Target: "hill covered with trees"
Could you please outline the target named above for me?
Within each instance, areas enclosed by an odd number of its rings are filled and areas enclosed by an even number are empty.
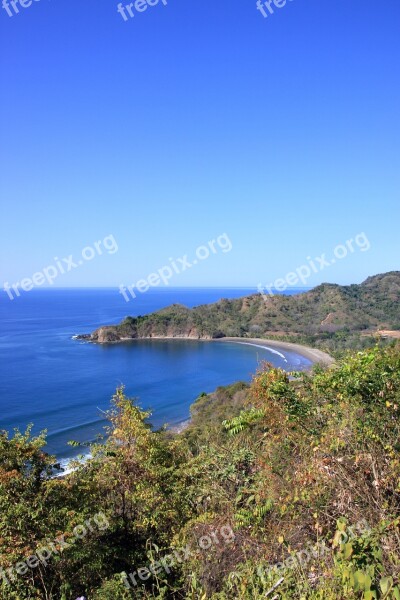
[[[202,339],[230,337],[252,337],[278,339],[303,343],[329,350],[366,347],[375,343],[375,337],[379,330],[400,330],[400,272],[391,272],[371,277],[359,285],[342,286],[333,284],[323,284],[308,292],[291,296],[258,294],[234,300],[223,299],[216,303],[190,309],[181,305],[174,305],[146,316],[128,317],[119,325],[101,327],[89,336],[80,336],[93,342],[106,343],[130,339],[154,337],[176,337]]]

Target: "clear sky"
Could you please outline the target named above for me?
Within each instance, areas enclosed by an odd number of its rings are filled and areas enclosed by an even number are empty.
[[[168,264],[170,258],[193,256],[196,248],[225,233],[233,246],[230,252],[219,251],[170,280],[174,286],[255,286],[268,283],[307,262],[306,258],[332,254],[334,247],[364,231],[371,248],[363,252],[360,247],[308,279],[307,286],[326,281],[342,283],[359,282],[371,274],[399,269],[400,161],[400,0],[293,0],[264,18],[253,0],[168,0],[124,20],[114,0],[35,0],[10,18],[5,8],[0,8],[1,130],[0,286],[27,278],[63,257],[79,257],[82,249],[112,234],[119,251],[102,254],[57,278],[56,286],[108,286],[133,283]]]

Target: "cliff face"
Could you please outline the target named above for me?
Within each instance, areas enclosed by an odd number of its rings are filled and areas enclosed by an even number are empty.
[[[105,326],[101,327],[92,334],[91,340],[100,343],[107,343],[119,341],[121,340],[121,338],[117,331],[117,328],[112,326]]]
[[[169,338],[210,339],[226,337],[255,337],[288,336],[292,338],[305,339],[310,343],[318,343],[335,337],[339,344],[353,335],[360,337],[375,334],[379,329],[400,330],[400,272],[392,272],[369,278],[361,285],[342,286],[330,284],[323,284],[308,292],[292,296],[264,296],[257,294],[243,298],[231,300],[224,299],[214,304],[200,306],[192,309],[176,304],[146,316],[128,317],[117,326],[102,326],[90,335],[79,337],[98,343],[111,343],[128,339]]]
[[[165,333],[160,335],[157,331],[148,331],[146,335],[141,335],[134,331],[130,334],[120,333],[118,326],[105,326],[98,329],[88,336],[80,336],[84,339],[98,343],[112,343],[132,339],[169,339],[173,338],[178,339],[188,339],[201,340],[199,339],[209,340],[213,338],[209,335],[201,336],[195,328],[191,328],[178,334],[173,327],[168,328]]]

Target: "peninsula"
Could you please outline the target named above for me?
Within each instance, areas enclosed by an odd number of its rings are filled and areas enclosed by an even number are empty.
[[[350,348],[361,348],[374,344],[377,337],[396,337],[400,329],[400,271],[395,271],[370,277],[362,283],[347,286],[325,283],[307,292],[289,296],[280,295],[266,296],[258,293],[238,299],[222,299],[215,303],[190,309],[180,304],[175,304],[145,316],[127,317],[120,324],[101,326],[92,333],[78,336],[78,338],[101,344],[121,342],[136,339],[166,339],[173,338],[207,340],[234,338],[255,338],[263,341],[267,339],[310,346],[329,351]]]

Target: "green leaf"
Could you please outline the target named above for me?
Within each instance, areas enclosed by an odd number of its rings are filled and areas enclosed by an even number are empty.
[[[353,553],[353,546],[351,542],[349,542],[344,545],[344,557],[346,560],[350,558]]]
[[[355,589],[360,591],[365,590],[366,586],[366,576],[364,572],[359,570],[354,574],[355,588]]]
[[[392,586],[393,584],[393,579],[390,577],[385,577],[381,579],[379,584],[380,586],[380,588],[383,594],[386,595]]]

